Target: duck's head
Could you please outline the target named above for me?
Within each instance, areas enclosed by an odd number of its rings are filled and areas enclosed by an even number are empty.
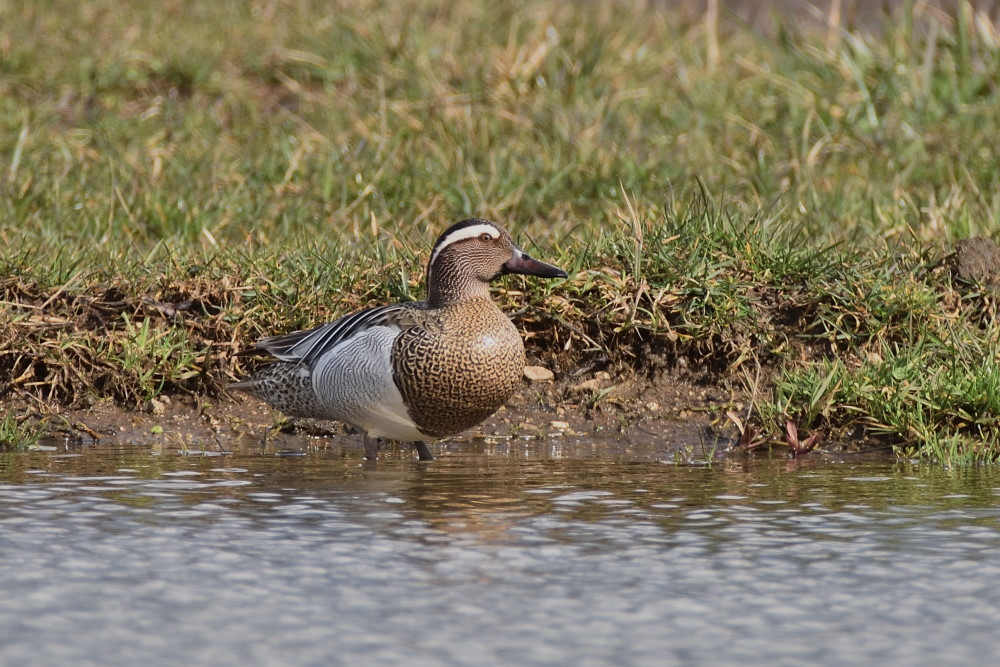
[[[442,233],[436,241],[429,261],[427,275],[429,302],[436,304],[486,294],[489,282],[509,272],[548,278],[567,278],[566,272],[552,265],[533,259],[515,244],[509,233],[496,223],[483,219],[473,218],[456,223]]]

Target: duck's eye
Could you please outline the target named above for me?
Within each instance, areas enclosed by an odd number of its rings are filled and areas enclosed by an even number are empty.
[[[488,233],[484,233],[480,235],[480,240],[485,243],[490,243],[494,240],[492,236]]]

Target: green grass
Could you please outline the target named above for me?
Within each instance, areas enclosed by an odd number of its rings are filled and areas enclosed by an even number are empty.
[[[21,449],[30,447],[45,435],[45,427],[42,421],[27,418],[8,413],[0,417],[0,451],[10,449]]]
[[[767,434],[780,434],[787,419],[837,438],[863,430],[926,457],[953,462],[1000,459],[995,385],[998,345],[993,292],[954,282],[942,260],[956,240],[1000,230],[1000,38],[996,26],[961,3],[957,18],[944,24],[908,5],[881,33],[801,31],[780,25],[766,35],[729,21],[721,25],[719,62],[712,61],[704,16],[632,3],[353,3],[335,10],[326,3],[118,3],[0,2],[0,399],[31,396],[52,405],[82,406],[106,396],[133,407],[162,392],[214,395],[245,368],[233,354],[260,335],[310,326],[371,303],[419,298],[428,245],[447,223],[475,214],[505,222],[534,254],[566,267],[572,279],[556,284],[509,279],[500,298],[528,333],[532,352],[565,371],[602,356],[643,373],[684,365],[708,381],[744,387],[756,397],[752,418]]]

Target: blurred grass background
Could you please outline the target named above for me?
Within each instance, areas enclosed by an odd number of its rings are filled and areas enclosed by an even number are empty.
[[[996,25],[966,2],[951,16],[902,2],[894,18],[869,23],[857,32],[799,32],[800,16],[777,14],[767,34],[724,12],[711,22],[703,7],[641,2],[296,2],[0,2],[0,157],[3,161],[0,235],[8,249],[26,245],[66,256],[93,251],[147,250],[162,240],[181,253],[193,248],[347,242],[385,231],[388,238],[418,238],[421,249],[448,222],[476,213],[527,229],[539,243],[562,245],[613,220],[625,194],[657,204],[699,179],[709,193],[751,211],[777,206],[788,227],[819,243],[846,240],[863,244],[903,234],[936,243],[996,230],[1000,220]]]

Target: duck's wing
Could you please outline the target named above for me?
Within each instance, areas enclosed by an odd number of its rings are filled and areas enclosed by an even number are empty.
[[[283,361],[304,363],[309,366],[318,358],[344,341],[367,329],[378,326],[393,326],[402,330],[417,325],[419,321],[419,312],[423,303],[403,303],[376,307],[354,313],[312,329],[263,338],[256,343],[255,347],[262,350]]]

